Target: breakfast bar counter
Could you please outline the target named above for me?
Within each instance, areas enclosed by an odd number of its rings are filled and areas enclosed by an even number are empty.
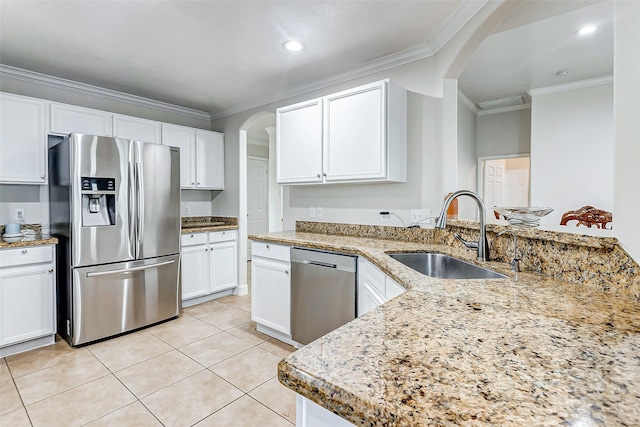
[[[506,279],[443,280],[425,276],[392,259],[386,253],[416,251],[438,252],[469,258],[471,252],[449,245],[291,231],[250,237],[254,240],[356,254],[366,258],[408,290],[399,296],[295,352],[279,363],[279,381],[303,397],[358,426],[492,425],[640,425],[640,305],[636,299],[607,294],[598,289],[531,272],[518,273],[517,281],[505,262],[477,263],[508,275]]]

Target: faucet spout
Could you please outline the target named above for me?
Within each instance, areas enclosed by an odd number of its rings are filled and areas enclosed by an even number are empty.
[[[487,261],[489,252],[486,234],[486,209],[483,200],[475,193],[468,190],[460,190],[451,194],[444,202],[443,207],[437,220],[435,227],[441,229],[446,229],[447,217],[446,213],[450,205],[457,197],[464,196],[470,197],[476,202],[479,212],[480,226],[479,239],[477,243],[477,248],[478,260],[483,261]],[[464,244],[468,247],[475,248],[475,245]]]

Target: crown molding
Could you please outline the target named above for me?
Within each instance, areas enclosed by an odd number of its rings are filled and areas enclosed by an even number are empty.
[[[163,102],[125,93],[65,79],[5,65],[0,64],[0,78],[9,78],[49,87],[101,98],[154,109],[199,119],[210,120],[210,114],[206,112]]]
[[[430,44],[434,54],[437,52],[465,26],[490,0],[475,0],[477,1],[464,2],[444,24]]]
[[[477,115],[480,116],[502,113],[527,109],[531,109],[531,103],[524,103],[524,104],[493,109],[485,110],[480,110]]]
[[[245,111],[322,89],[383,71],[419,60],[434,56],[448,41],[452,39],[463,26],[468,23],[490,0],[478,0],[480,1],[464,2],[443,25],[432,42],[413,47],[399,52],[381,57],[368,62],[364,66],[351,71],[318,81],[308,85],[301,85],[282,92],[277,95],[259,98],[211,114],[211,120],[215,120]]]
[[[545,87],[537,88],[528,90],[527,93],[532,96],[547,94],[582,88],[599,85],[610,83],[613,83],[614,77],[612,76],[608,76],[590,79],[582,80],[574,82]]]
[[[480,109],[459,89],[458,90],[458,98],[474,115],[478,115],[480,111]]]

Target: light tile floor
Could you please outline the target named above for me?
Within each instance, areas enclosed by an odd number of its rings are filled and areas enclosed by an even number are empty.
[[[226,426],[258,426],[291,427],[295,422],[295,394],[280,384],[276,378],[278,362],[293,351],[292,347],[255,331],[255,324],[250,321],[250,295],[227,297],[186,309],[180,318],[133,333],[74,350],[62,340],[53,345],[0,359],[0,427],[41,426]]]

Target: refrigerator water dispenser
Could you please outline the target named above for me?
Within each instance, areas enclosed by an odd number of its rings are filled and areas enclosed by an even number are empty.
[[[115,225],[115,202],[116,195],[114,178],[81,177],[82,211],[82,226],[87,227],[106,226]]]

